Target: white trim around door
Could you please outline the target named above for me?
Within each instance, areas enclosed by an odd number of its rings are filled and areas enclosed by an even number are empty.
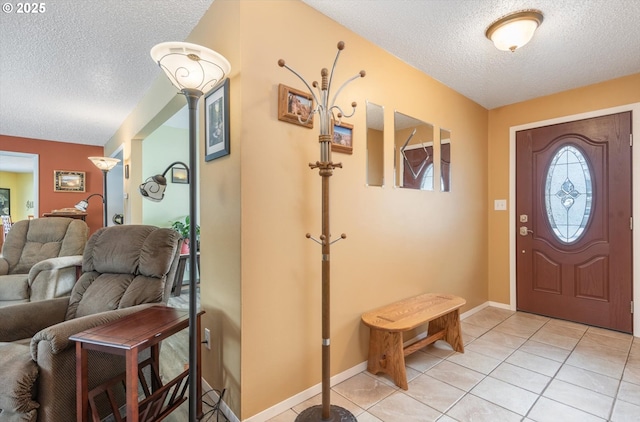
[[[516,310],[516,247],[515,243],[516,235],[516,215],[515,211],[516,199],[515,172],[516,168],[515,157],[515,146],[516,132],[533,128],[572,121],[585,119],[628,111],[632,111],[632,132],[638,142],[640,138],[640,102],[632,104],[567,116],[510,127],[509,162],[509,230],[510,254],[509,258],[510,272],[510,309]],[[640,216],[636,220],[635,216],[640,208],[640,145],[632,149],[632,155],[633,216],[635,222],[633,236],[633,300],[634,304],[633,335],[640,338]]]

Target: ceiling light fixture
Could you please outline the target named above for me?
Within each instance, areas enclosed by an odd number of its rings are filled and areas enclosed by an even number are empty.
[[[533,36],[535,31],[541,24],[543,20],[542,11],[531,9],[511,13],[497,20],[488,27],[485,33],[486,37],[491,40],[498,49],[504,51],[514,51],[528,43]]]

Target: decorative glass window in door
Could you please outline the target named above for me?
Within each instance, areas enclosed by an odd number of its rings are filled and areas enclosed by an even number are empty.
[[[579,240],[588,224],[591,213],[593,198],[592,173],[590,166],[581,150],[572,144],[563,144],[552,158],[546,175],[545,192],[545,203],[547,218],[555,236],[560,241],[566,244],[574,243]]]

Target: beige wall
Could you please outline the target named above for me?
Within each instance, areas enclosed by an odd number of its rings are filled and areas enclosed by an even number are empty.
[[[489,114],[488,145],[489,150],[488,161],[489,174],[488,181],[489,192],[488,203],[493,204],[493,199],[509,199],[509,186],[510,174],[509,169],[510,147],[509,131],[510,127],[566,116],[640,102],[640,73],[633,75],[548,96],[491,110]],[[488,217],[489,239],[489,259],[488,264],[489,300],[506,304],[510,302],[509,235],[509,212],[489,211]]]
[[[368,331],[360,322],[361,313],[392,301],[428,291],[450,292],[467,298],[467,309],[487,301],[486,160],[487,110],[414,69],[299,2],[242,2],[241,25],[243,29],[242,60],[241,208],[242,323],[241,328],[242,420],[255,414],[320,382],[320,275],[321,253],[318,245],[304,238],[307,231],[318,237],[320,230],[320,176],[308,168],[308,163],[319,159],[318,126],[311,130],[277,120],[277,89],[279,82],[301,90],[305,87],[295,76],[275,63],[281,58],[309,80],[319,80],[321,67],[331,68],[339,40],[347,44],[339,60],[334,81],[336,88],[345,80],[365,68],[367,76],[350,84],[341,94],[339,103],[347,108],[353,100],[359,104],[356,115],[347,121],[354,125],[354,155],[334,154],[332,160],[342,162],[344,168],[336,170],[331,180],[331,212],[334,237],[345,231],[348,238],[332,246],[332,376],[366,360]],[[366,187],[366,121],[365,104],[367,100],[385,107],[385,180],[393,180],[393,110],[398,109],[417,118],[453,130],[456,186],[451,194],[394,189],[389,182],[385,188]]]
[[[334,237],[345,231],[349,237],[332,247],[332,376],[366,361],[368,330],[359,322],[361,313],[387,303],[424,292],[448,292],[466,297],[468,310],[487,301],[487,111],[476,104],[369,43],[299,1],[236,1],[216,0],[187,40],[213,48],[230,60],[231,155],[206,163],[200,158],[199,180],[208,184],[201,191],[201,302],[204,310],[203,325],[212,329],[213,351],[203,350],[203,376],[214,388],[226,388],[225,401],[242,421],[320,382],[320,246],[304,238],[307,231],[318,237],[320,230],[320,176],[307,165],[319,159],[318,128],[309,129],[277,120],[277,88],[279,83],[303,90],[302,82],[276,63],[281,58],[310,80],[319,80],[321,67],[331,68],[338,40],[346,43],[334,77],[334,91],[347,78],[365,68],[367,76],[352,83],[341,94],[339,103],[347,108],[353,100],[359,104],[356,115],[347,122],[354,125],[354,154],[334,154],[333,160],[344,164],[331,179],[331,212]],[[455,186],[451,194],[393,189],[393,113],[395,109],[452,131]],[[132,163],[127,212],[133,223],[140,217],[140,200],[132,189],[142,182],[140,141],[185,103],[159,72],[159,79],[105,148],[106,154],[124,143],[126,163]],[[384,188],[366,186],[366,103],[367,99],[385,107]]]

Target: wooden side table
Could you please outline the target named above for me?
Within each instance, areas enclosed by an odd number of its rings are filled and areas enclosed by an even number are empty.
[[[51,212],[42,214],[43,217],[64,217],[78,219],[85,221],[88,214],[89,213],[77,211],[79,212],[59,212],[53,211]]]
[[[93,403],[93,397],[106,391],[113,385],[124,383],[126,390],[126,422],[134,422],[150,420],[159,420],[158,416],[164,417],[185,401],[186,382],[188,369],[163,386],[159,374],[159,345],[161,341],[188,327],[189,323],[188,311],[164,306],[153,306],[109,323],[86,330],[70,337],[76,343],[77,411],[77,421],[84,422],[91,420],[99,422],[99,417]],[[126,362],[126,372],[88,392],[88,349],[125,356]],[[141,379],[142,388],[147,396],[140,403],[138,388],[139,367],[150,365],[152,372],[152,389],[147,388],[146,381]],[[197,415],[202,416],[202,392],[201,382],[197,382]],[[139,353],[151,347],[151,358],[139,364],[138,359]],[[197,344],[201,343],[200,332],[202,311],[197,314]],[[201,380],[201,355],[198,350],[196,377]],[[167,397],[173,398],[163,408],[163,403]],[[118,413],[117,421],[121,420]],[[118,409],[114,409],[114,416]]]

